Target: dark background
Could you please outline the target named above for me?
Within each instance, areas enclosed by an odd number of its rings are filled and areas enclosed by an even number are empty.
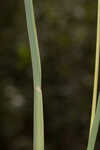
[[[34,0],[34,5],[40,50],[42,67],[42,83],[44,106],[45,137],[45,150],[82,150],[86,149],[88,139],[91,110],[91,106],[93,86],[94,64],[95,60],[96,34],[97,12],[97,1],[95,0]],[[23,0],[12,0],[4,1],[0,1],[0,150],[32,150],[33,114],[33,86],[30,54],[29,43],[27,33],[25,13]],[[100,139],[98,134],[98,139],[96,145],[96,150],[98,150],[100,145],[99,139]]]

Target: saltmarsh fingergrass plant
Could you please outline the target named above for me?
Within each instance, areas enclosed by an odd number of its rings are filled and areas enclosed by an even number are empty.
[[[36,150],[44,150],[44,134],[43,115],[43,110],[41,84],[41,68],[39,50],[37,36],[35,21],[33,6],[32,0],[24,0],[25,4],[25,6],[27,25],[29,38],[31,53],[32,64],[33,72],[34,92],[34,120],[34,128],[33,132],[34,136],[33,145],[34,145],[33,149]],[[97,35],[96,50],[96,54],[95,69],[94,82],[93,97],[92,106],[91,117],[90,130],[88,143],[87,150],[94,150],[95,143],[98,130],[100,121],[100,93],[99,96],[97,106],[96,108],[96,106],[98,83],[99,65],[99,60],[100,36],[100,0],[98,0],[98,9],[97,28]]]

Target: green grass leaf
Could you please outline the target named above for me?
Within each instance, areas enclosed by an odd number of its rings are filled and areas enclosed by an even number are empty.
[[[99,95],[98,102],[95,116],[92,127],[91,132],[91,134],[89,138],[87,150],[94,150],[96,139],[98,131],[100,120],[100,93]]]

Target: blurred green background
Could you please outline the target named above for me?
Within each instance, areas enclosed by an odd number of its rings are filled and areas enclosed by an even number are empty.
[[[38,0],[34,0],[34,5],[38,36],[41,56],[42,70],[42,84],[44,104],[45,139],[45,150],[82,150],[86,149],[88,138],[92,96],[93,82],[94,68],[95,56],[96,34],[97,12],[97,1],[91,0],[45,0],[44,1]],[[0,6],[0,149],[5,150],[32,150],[33,124],[33,86],[30,53],[27,31],[24,4],[24,0],[11,0],[7,1],[1,1]],[[98,139],[96,145],[96,150],[98,150],[100,145],[100,135],[98,135]]]

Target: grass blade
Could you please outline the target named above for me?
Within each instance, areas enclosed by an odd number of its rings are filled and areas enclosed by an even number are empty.
[[[100,93],[99,95],[98,102],[95,116],[92,127],[91,132],[91,134],[89,138],[87,150],[94,150],[94,148],[95,144],[98,131],[100,120]]]
[[[96,53],[95,68],[94,83],[93,96],[92,105],[91,120],[90,127],[90,131],[89,136],[90,136],[93,123],[94,117],[95,117],[96,103],[97,96],[98,82],[99,68],[99,59],[100,55],[99,57],[100,52],[99,47],[100,49],[100,0],[98,0],[98,10],[97,25],[97,36],[96,49]]]
[[[33,70],[34,84],[34,131],[33,129],[34,136],[34,140],[33,145],[34,145],[33,149],[36,150],[44,150],[44,135],[43,118],[43,107],[42,100],[41,83],[41,70],[40,59],[38,43],[37,36],[35,21],[34,13],[33,9],[33,5],[32,0],[24,0],[25,4],[26,17],[27,21],[27,25],[29,38],[31,51],[32,65],[32,67],[34,71]]]

